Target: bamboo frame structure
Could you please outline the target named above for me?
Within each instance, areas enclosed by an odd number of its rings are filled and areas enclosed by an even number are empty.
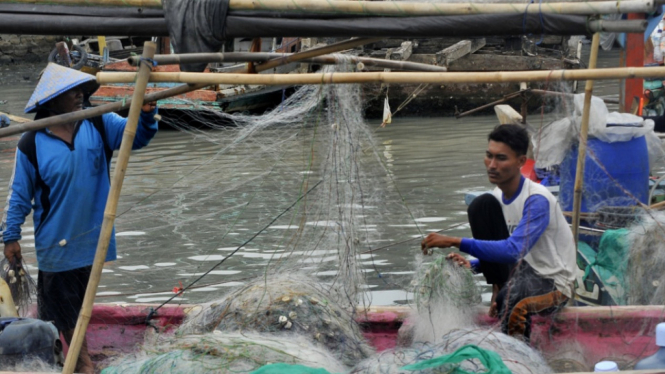
[[[574,2],[546,2],[538,5],[525,3],[438,3],[395,1],[385,2],[361,1],[292,0],[273,0],[269,2],[264,2],[252,0],[230,0],[229,9],[234,10],[257,11],[272,11],[306,13],[320,13],[371,16],[419,16],[485,14],[546,13],[590,15],[597,14],[647,13],[655,11],[655,1],[649,0]],[[89,6],[115,6],[153,8],[162,8],[162,0],[59,0],[58,5]],[[53,0],[9,0],[13,3],[36,4],[53,4]]]
[[[293,55],[292,53],[254,52],[225,52],[223,53],[197,53],[185,54],[157,55],[152,59],[159,65],[170,65],[188,63],[254,62],[259,63],[274,59],[284,58]],[[415,62],[391,60],[348,55],[344,58],[354,63],[362,63],[367,66],[412,71],[447,72],[447,67]],[[339,59],[334,56],[329,54],[302,59],[298,62],[314,64],[335,64],[339,63]],[[139,60],[138,56],[132,56],[127,59],[129,64],[136,66]]]
[[[147,62],[139,66],[134,93],[117,160],[105,209],[103,221],[89,282],[87,286],[82,308],[76,325],[74,335],[65,362],[63,373],[70,374],[74,372],[87,327],[92,315],[92,310],[108,249],[109,244],[113,229],[118,202],[136,131],[151,68]],[[145,42],[142,56],[148,60],[154,56],[156,49],[156,43]]]
[[[579,137],[579,145],[574,188],[572,218],[572,225],[573,237],[576,249],[578,243],[581,205],[583,186],[587,144],[589,125],[590,109],[594,83],[592,79],[586,80],[584,103],[581,126]],[[600,33],[595,33],[592,39],[591,52],[588,69],[595,69],[597,64],[600,39]]]
[[[175,72],[171,73],[150,73],[150,82],[179,82],[193,84],[234,84],[257,85],[304,85],[368,83],[393,83],[397,84],[418,83],[448,84],[455,83],[490,83],[547,81],[552,82],[571,80],[601,80],[627,78],[660,77],[665,77],[665,67],[624,67],[617,68],[570,70],[517,71],[511,72],[373,72],[349,73],[319,73],[297,74],[227,74]],[[123,83],[130,83],[134,81],[137,73],[127,72],[99,72],[96,76],[99,84]]]

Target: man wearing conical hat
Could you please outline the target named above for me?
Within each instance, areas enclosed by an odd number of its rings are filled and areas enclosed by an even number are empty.
[[[127,120],[112,112],[98,117],[24,133],[17,146],[14,174],[11,178],[2,226],[5,257],[10,261],[21,261],[21,227],[29,213],[33,212],[35,248],[39,268],[38,285],[38,309],[40,318],[53,322],[69,344],[72,337],[84,296],[99,236],[106,202],[110,187],[110,163],[113,151],[119,149]],[[25,109],[26,113],[36,112],[36,119],[82,110],[88,99],[99,87],[93,76],[55,64],[48,64]],[[153,103],[143,106],[132,149],[138,149],[147,145],[157,132],[156,107]],[[76,372],[93,373],[93,366],[84,341],[76,368]],[[107,261],[116,260],[115,238],[113,234],[108,249]]]

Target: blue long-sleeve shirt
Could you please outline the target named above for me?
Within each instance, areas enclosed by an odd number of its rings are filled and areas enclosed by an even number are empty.
[[[17,147],[14,173],[10,183],[4,217],[2,238],[5,243],[21,240],[21,226],[32,209],[33,216],[36,254],[40,270],[52,272],[66,271],[90,265],[93,261],[108,194],[110,189],[109,166],[101,133],[94,126],[91,120],[84,120],[76,129],[70,145],[47,130],[40,130],[34,133],[34,153],[38,170],[33,165],[31,152],[23,152],[31,146],[23,137]],[[113,150],[119,150],[127,119],[113,113],[103,114],[104,132],[107,146]],[[132,148],[137,150],[147,145],[157,132],[157,123],[154,118],[155,112],[142,112]],[[106,261],[116,259],[115,240],[112,234]]]
[[[479,259],[470,262],[473,269],[478,269],[478,260],[492,262],[513,264],[528,253],[544,232],[549,224],[550,219],[549,202],[544,196],[538,195],[532,195],[526,199],[522,218],[513,232],[508,239],[495,241],[464,238],[461,240],[460,250]]]

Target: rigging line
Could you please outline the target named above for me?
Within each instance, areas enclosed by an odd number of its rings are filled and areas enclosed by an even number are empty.
[[[148,321],[155,312],[178,296],[183,293],[191,287],[196,283],[215,269],[236,253],[242,248],[249,243],[267,229],[282,216],[287,213],[290,209],[296,205],[305,197],[323,182],[321,180],[310,189],[306,193],[302,195],[293,203],[272,220],[265,226],[250,238],[243,243],[227,256],[202,275],[187,286],[180,292],[170,298],[166,301],[161,304],[156,308],[152,309],[148,317]]]
[[[384,249],[390,248],[391,247],[409,242],[421,238],[415,237],[417,238],[411,238],[400,242],[394,243],[381,247],[368,250],[359,254],[362,254],[370,253]],[[467,222],[460,222],[462,223],[455,224],[448,227],[435,232],[435,233],[439,233],[448,231],[453,229],[467,224]]]

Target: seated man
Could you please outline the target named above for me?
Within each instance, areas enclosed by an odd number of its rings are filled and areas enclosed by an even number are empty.
[[[544,187],[520,176],[520,168],[525,163],[529,139],[525,129],[517,125],[502,125],[495,128],[488,136],[488,146],[484,160],[490,182],[498,186],[492,193],[480,196],[471,203],[468,210],[469,220],[474,239],[453,237],[432,233],[422,241],[423,252],[428,255],[433,247],[445,248],[454,246],[478,259],[471,262],[459,254],[451,254],[447,257],[462,265],[481,272],[486,276],[488,283],[495,286],[490,314],[501,317],[503,332],[515,336],[522,336],[527,342],[530,335],[530,316],[534,314],[552,312],[563,306],[573,295],[574,271],[576,264],[576,251],[572,233],[554,196]]]

